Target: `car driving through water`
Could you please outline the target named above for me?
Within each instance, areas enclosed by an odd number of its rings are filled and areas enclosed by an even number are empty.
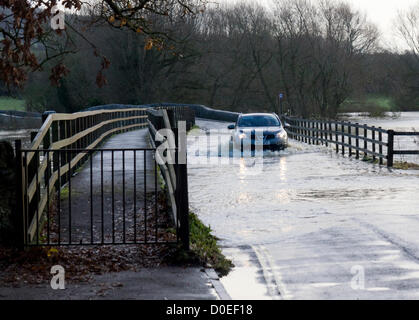
[[[249,150],[249,143],[252,151],[259,146],[263,146],[263,150],[278,151],[283,150],[288,147],[288,136],[286,131],[284,126],[278,116],[273,113],[253,113],[249,114],[241,114],[234,125],[228,125],[229,130],[234,130],[230,142],[230,151],[232,148]]]

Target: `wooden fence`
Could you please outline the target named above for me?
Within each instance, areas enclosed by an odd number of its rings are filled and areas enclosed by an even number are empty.
[[[289,117],[283,117],[283,120],[290,125],[287,130],[292,139],[310,144],[327,146],[334,145],[336,153],[340,152],[344,155],[354,156],[358,159],[362,156],[364,159],[369,157],[374,161],[378,160],[380,164],[384,164],[385,159],[388,167],[393,167],[394,163],[394,155],[415,155],[419,154],[419,150],[395,150],[394,145],[394,136],[419,136],[419,132],[398,132],[364,124],[354,123],[342,121],[324,120],[313,120]]]

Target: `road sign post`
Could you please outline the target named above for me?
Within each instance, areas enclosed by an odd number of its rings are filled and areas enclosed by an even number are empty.
[[[278,98],[278,102],[279,114],[281,115],[283,114],[282,110],[282,106],[281,101],[282,100],[284,96],[283,93],[279,93]]]

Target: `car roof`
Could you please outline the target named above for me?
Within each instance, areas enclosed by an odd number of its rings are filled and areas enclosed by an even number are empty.
[[[239,116],[264,116],[268,115],[271,116],[275,116],[275,114],[273,113],[245,113],[247,114],[242,114]]]

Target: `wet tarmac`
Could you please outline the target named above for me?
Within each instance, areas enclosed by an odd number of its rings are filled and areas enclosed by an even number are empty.
[[[222,281],[233,299],[247,298],[253,299],[378,299],[419,298],[419,171],[390,170],[384,167],[337,155],[332,150],[319,146],[310,146],[292,141],[289,149],[279,153],[267,153],[254,159],[219,159],[217,143],[211,143],[208,151],[204,140],[196,138],[197,132],[188,137],[188,163],[190,205],[204,223],[210,225],[216,236],[222,239],[225,254],[233,259],[237,267]],[[227,127],[226,123],[206,121],[197,121],[198,125],[204,130]],[[225,134],[221,139],[221,144],[228,143],[229,135]]]

